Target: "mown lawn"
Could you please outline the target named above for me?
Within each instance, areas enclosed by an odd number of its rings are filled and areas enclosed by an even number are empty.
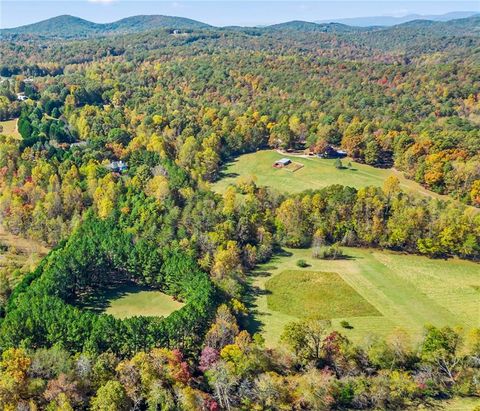
[[[334,184],[340,184],[357,188],[368,186],[382,186],[386,178],[392,175],[398,176],[401,188],[407,191],[437,198],[449,199],[448,197],[436,194],[424,188],[419,184],[411,180],[406,179],[402,174],[392,169],[381,169],[354,162],[348,159],[341,160],[344,166],[351,162],[352,168],[339,169],[335,168],[333,159],[308,158],[301,158],[280,154],[272,150],[264,150],[243,155],[226,165],[222,172],[222,178],[211,186],[215,192],[223,193],[229,185],[234,184],[239,178],[255,176],[257,185],[271,187],[281,192],[294,193],[310,189],[319,189]],[[287,157],[296,162],[303,164],[305,166],[294,172],[286,169],[273,168],[273,163],[283,157]]]
[[[11,119],[13,120],[1,121],[0,122],[0,126],[2,126],[3,130],[4,131],[0,131],[0,135],[1,134],[17,138],[21,138],[21,137],[17,129],[17,119]]]
[[[82,307],[99,313],[103,312],[112,315],[117,318],[121,319],[136,316],[149,316],[166,317],[183,306],[184,304],[175,300],[170,296],[159,291],[132,284],[126,284],[101,290],[90,296],[83,302]]]
[[[382,336],[386,336],[397,330],[404,330],[414,341],[420,338],[425,324],[459,326],[468,329],[480,325],[480,294],[476,289],[480,284],[480,264],[456,259],[446,260],[432,260],[425,257],[371,249],[343,248],[349,258],[335,261],[312,259],[310,249],[287,249],[280,255],[275,256],[270,262],[258,267],[250,276],[251,290],[251,307],[253,315],[250,325],[250,332],[260,331],[265,338],[267,345],[272,346],[276,344],[285,326],[289,322],[309,315],[293,306],[313,298],[315,292],[308,287],[299,287],[294,276],[288,273],[303,272],[322,272],[335,273],[359,295],[378,311],[379,315],[359,315],[347,310],[350,303],[341,293],[336,297],[338,280],[331,283],[331,288],[327,304],[332,304],[335,312],[330,311],[330,315],[334,327],[357,342],[361,341],[373,333]],[[280,290],[285,289],[287,284],[296,291],[294,297],[290,293],[278,294],[274,306],[270,302],[275,288],[270,285],[281,282]],[[296,261],[300,259],[305,259],[310,266],[302,269],[296,267]],[[342,320],[348,321],[354,328],[345,330],[339,325]],[[329,284],[322,284],[323,289]],[[273,280],[279,276],[281,280]]]
[[[268,280],[264,285],[267,292],[267,303],[269,309],[298,317],[315,317],[325,319],[347,316],[377,316],[381,314],[337,274],[328,272],[286,270]]]

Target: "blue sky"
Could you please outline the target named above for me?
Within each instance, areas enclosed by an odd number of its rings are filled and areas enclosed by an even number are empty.
[[[442,14],[453,11],[480,11],[480,1],[449,1],[445,0],[411,1],[386,0],[380,1],[345,0],[313,1],[247,1],[226,0],[208,1],[199,0],[193,1],[166,1],[152,0],[148,1],[118,0],[36,0],[0,0],[0,28],[14,27],[35,22],[63,14],[69,14],[96,22],[111,22],[128,16],[142,14],[160,14],[187,17],[218,26],[231,25],[254,25],[269,24],[292,20],[305,20],[309,21],[353,17],[390,15],[401,16],[414,13],[421,14]]]

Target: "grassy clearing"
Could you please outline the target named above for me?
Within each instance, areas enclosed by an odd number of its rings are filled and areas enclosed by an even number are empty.
[[[13,120],[1,121],[0,120],[0,125],[4,131],[0,131],[0,134],[2,134],[20,139],[21,137],[17,129],[17,119],[11,119]]]
[[[344,248],[345,253],[351,258],[333,261],[312,259],[310,249],[298,250],[288,249],[281,255],[277,255],[268,263],[258,267],[251,275],[252,297],[251,305],[254,313],[251,323],[251,331],[262,331],[268,345],[275,345],[286,324],[301,317],[302,313],[290,308],[274,309],[268,303],[269,295],[267,283],[284,272],[300,270],[295,264],[298,259],[305,259],[310,266],[300,271],[308,271],[336,273],[364,299],[374,307],[381,315],[362,316],[352,315],[346,311],[341,314],[331,315],[333,326],[357,342],[374,333],[385,336],[398,329],[404,330],[415,340],[420,338],[425,324],[459,326],[469,328],[480,325],[480,307],[478,293],[474,288],[480,286],[480,264],[456,259],[446,260],[433,260],[423,257],[370,249]],[[299,294],[292,300],[287,297],[281,304],[285,307],[291,306],[306,298],[302,290],[297,290]],[[345,330],[339,326],[342,320],[348,321],[354,328]],[[338,286],[332,283],[333,288]]]
[[[8,272],[11,274],[18,269],[23,273],[33,270],[41,259],[48,253],[49,249],[38,242],[33,240],[23,238],[9,233],[0,225],[0,269],[7,268]],[[14,284],[21,278],[10,277]]]
[[[479,407],[480,407],[480,398],[455,397],[449,400],[433,401],[430,409],[434,410],[457,411],[473,411]],[[416,407],[413,409],[417,410],[420,408]]]
[[[399,178],[401,187],[406,191],[432,197],[448,199],[449,197],[440,195],[427,190],[417,183],[407,179],[400,173],[392,169],[381,169],[354,162],[348,159],[342,159],[344,165],[352,162],[352,168],[339,169],[335,168],[333,159],[308,158],[301,158],[285,155],[281,155],[272,150],[265,150],[243,155],[227,165],[223,172],[223,177],[211,187],[215,192],[223,193],[229,185],[233,184],[241,177],[255,176],[258,185],[271,187],[280,191],[290,193],[300,192],[309,189],[319,189],[334,184],[341,184],[358,188],[369,186],[382,186],[385,179],[393,174]],[[303,164],[302,168],[298,169],[293,173],[286,168],[273,168],[273,163],[283,157],[287,157],[296,163]]]
[[[343,316],[377,316],[381,314],[337,274],[329,272],[286,270],[265,282],[267,293],[267,304],[269,309],[298,317],[304,317],[314,316],[324,319],[328,319]],[[285,301],[290,302],[285,305]]]
[[[175,300],[170,296],[159,291],[153,290],[149,288],[131,284],[124,284],[119,286],[115,286],[101,290],[87,298],[82,305],[82,307],[99,313],[103,312],[114,316],[121,319],[136,316],[149,316],[166,317],[183,306],[184,304]]]

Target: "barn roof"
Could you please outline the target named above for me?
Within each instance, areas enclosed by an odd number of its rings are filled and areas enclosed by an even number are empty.
[[[279,164],[285,165],[289,164],[291,161],[291,160],[287,158],[283,158],[277,161],[275,162]]]

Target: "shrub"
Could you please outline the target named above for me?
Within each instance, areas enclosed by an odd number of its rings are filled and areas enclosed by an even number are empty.
[[[343,250],[336,244],[332,245],[332,246],[324,248],[321,253],[321,258],[324,259],[333,259],[331,260],[339,259],[343,257]]]
[[[353,327],[348,321],[344,320],[343,319],[340,323],[341,327],[347,329],[352,329]]]
[[[309,265],[305,260],[301,259],[299,259],[296,263],[297,266],[300,267],[304,268],[309,266]]]

